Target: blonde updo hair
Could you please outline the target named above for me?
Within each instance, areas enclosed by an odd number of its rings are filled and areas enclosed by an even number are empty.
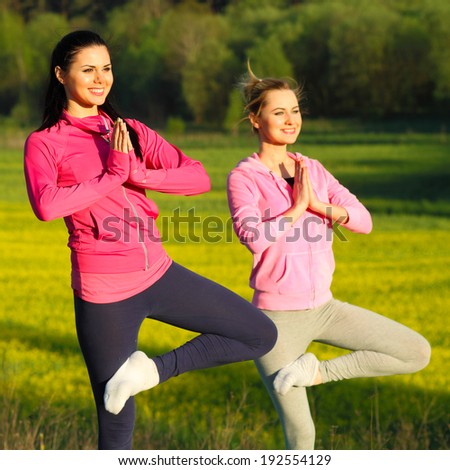
[[[251,113],[255,116],[259,116],[265,104],[267,94],[273,90],[289,90],[293,91],[299,103],[303,97],[302,89],[294,79],[288,77],[284,78],[276,78],[272,77],[258,78],[253,72],[248,61],[247,66],[248,72],[243,76],[238,84],[238,87],[242,93],[245,105],[244,112],[247,116],[242,119],[246,120]]]

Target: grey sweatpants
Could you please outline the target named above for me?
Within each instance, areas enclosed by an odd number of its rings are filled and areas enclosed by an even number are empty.
[[[273,390],[273,381],[278,371],[302,355],[313,341],[347,349],[353,351],[330,360],[321,361],[320,366],[323,383],[359,377],[369,377],[411,373],[424,368],[429,362],[431,351],[429,343],[420,334],[397,322],[365,309],[333,299],[316,309],[293,311],[263,311],[275,324],[278,330],[278,339],[274,348],[255,362],[259,372],[277,410],[283,429],[287,449],[314,449],[315,430],[310,411],[305,387],[294,387],[283,397]]]

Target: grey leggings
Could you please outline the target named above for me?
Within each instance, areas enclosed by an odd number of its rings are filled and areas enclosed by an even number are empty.
[[[287,449],[314,449],[315,429],[311,416],[305,387],[295,387],[283,397],[274,391],[272,383],[277,372],[304,353],[312,341],[318,342],[354,351],[320,363],[320,370],[324,383],[332,381],[361,377],[369,377],[411,373],[424,368],[429,362],[431,351],[429,343],[421,335],[401,324],[368,310],[333,299],[318,308],[298,311],[263,311],[278,327],[278,339],[274,348],[268,354],[254,361],[276,408],[282,424]]]

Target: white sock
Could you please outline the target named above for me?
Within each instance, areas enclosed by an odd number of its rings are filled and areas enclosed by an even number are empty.
[[[294,386],[311,386],[316,378],[320,363],[314,354],[310,353],[306,353],[280,370],[276,376],[273,383],[275,391],[280,395],[284,395]]]
[[[142,391],[150,389],[159,383],[159,374],[155,362],[149,358],[141,351],[135,351],[116,372],[106,385],[104,396],[104,404],[107,411],[114,414],[118,414],[122,409],[128,399],[133,396]]]

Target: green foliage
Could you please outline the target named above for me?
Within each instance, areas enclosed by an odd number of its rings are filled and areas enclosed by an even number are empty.
[[[363,1],[360,5],[341,6],[345,10],[340,12],[340,22],[332,29],[329,42],[330,56],[330,86],[335,92],[336,102],[333,108],[339,113],[346,114],[351,108],[364,115],[382,114],[385,108],[381,89],[383,69],[385,42],[389,31],[393,26],[393,14],[380,8],[372,2]]]
[[[46,81],[49,55],[58,38],[69,31],[81,28],[98,30],[111,44],[115,76],[114,99],[123,112],[161,126],[173,114],[203,126],[227,126],[231,90],[239,76],[245,72],[248,57],[258,75],[290,75],[304,85],[308,98],[307,110],[311,115],[383,117],[394,115],[447,115],[450,98],[450,31],[450,6],[446,0],[397,0],[310,0],[301,2],[285,0],[245,0],[220,2],[221,8],[216,3],[199,0],[117,0],[106,3],[79,0],[72,2],[5,2],[0,10],[0,57],[3,73],[0,79],[0,97],[1,113],[22,125],[37,125]]]
[[[230,72],[233,57],[229,49],[226,48],[221,41],[210,41],[203,44],[198,52],[198,56],[194,54],[190,55],[184,68],[182,74],[182,90],[187,103],[193,114],[196,123],[210,122],[221,125],[226,107],[229,89],[232,85],[232,79]]]
[[[430,59],[432,63],[432,76],[435,87],[434,92],[436,100],[448,106],[450,102],[450,49],[448,45],[450,42],[450,31],[448,27],[450,12],[450,3],[444,0],[427,2],[421,10],[420,18],[426,26],[426,30],[433,33],[429,35],[429,40],[431,47]]]
[[[292,62],[294,70],[294,76],[304,84],[308,97],[308,108],[316,114],[326,115],[331,112],[336,90],[331,87],[329,83],[331,75],[329,43],[333,25],[337,20],[336,5],[331,4],[324,8],[313,3],[298,9],[292,17],[291,29],[292,33],[287,39],[285,48],[287,55]]]
[[[403,19],[397,16],[393,29],[393,35],[386,41],[385,62],[392,71],[388,82],[384,82],[382,87],[383,95],[380,95],[380,99],[384,97],[388,111],[392,112],[417,113],[426,108],[432,97],[433,91],[429,73],[431,68],[430,57],[430,40],[426,28],[420,19],[412,17]]]
[[[262,77],[270,76],[275,77],[292,77],[293,73],[292,66],[285,54],[282,45],[278,36],[270,36],[269,38],[256,41],[253,47],[248,52],[248,57],[251,63],[252,69],[257,76]]]
[[[184,134],[186,129],[186,124],[182,118],[176,117],[169,117],[166,124],[166,132],[171,135],[174,134]]]
[[[229,98],[229,103],[226,116],[224,122],[224,128],[234,134],[237,134],[239,130],[239,125],[244,117],[243,114],[243,110],[244,104],[243,99],[239,90],[234,88],[231,92]]]
[[[25,44],[24,37],[25,31],[23,19],[19,15],[4,10],[0,10],[0,61],[2,64],[2,73],[0,79],[0,97],[2,104],[2,109],[9,112],[20,99],[23,94],[26,77],[23,45]]]
[[[277,27],[287,19],[289,14],[289,9],[284,7],[284,1],[275,1],[266,0],[262,1],[254,0],[235,1],[227,8],[225,16],[230,25],[230,34],[228,40],[239,61],[244,62],[248,59],[246,55],[248,49],[257,41],[269,37]]]
[[[41,118],[42,114],[43,91],[47,85],[49,73],[49,58],[52,52],[54,46],[60,38],[69,28],[67,20],[60,15],[52,13],[44,12],[33,17],[28,23],[26,29],[26,45],[27,49],[26,62],[26,82],[25,84],[26,92],[19,105],[27,107],[29,113],[26,120],[23,120],[22,123],[36,122]]]
[[[226,25],[222,18],[217,15],[212,14],[206,6],[192,2],[185,2],[167,12],[161,20],[159,36],[165,48],[165,59],[168,69],[172,76],[180,78],[184,68],[189,60],[201,60],[201,54],[207,42],[211,40],[217,42],[224,37]]]

